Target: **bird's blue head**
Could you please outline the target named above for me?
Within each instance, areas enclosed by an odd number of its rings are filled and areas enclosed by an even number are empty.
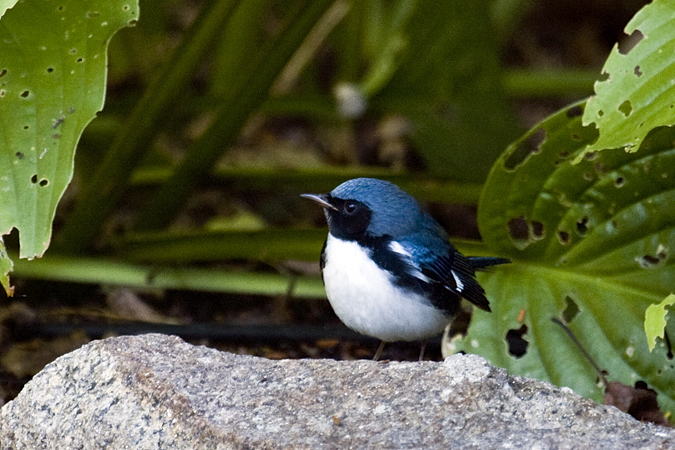
[[[376,237],[386,235],[396,238],[410,233],[430,224],[433,220],[422,210],[415,199],[390,182],[368,178],[356,178],[341,184],[328,194],[303,194],[303,196],[320,204],[324,209],[331,234],[341,239],[356,240],[364,236]]]

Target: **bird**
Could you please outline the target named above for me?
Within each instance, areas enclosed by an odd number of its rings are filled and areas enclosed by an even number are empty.
[[[475,279],[475,271],[496,265],[510,263],[510,259],[498,257],[465,257],[449,242],[447,232],[419,204],[414,198],[394,184],[383,180],[371,178],[356,178],[344,182],[327,194],[301,194],[303,198],[313,201],[324,209],[329,231],[321,252],[320,263],[322,276],[327,297],[338,318],[348,327],[361,334],[377,338],[381,341],[373,359],[378,361],[386,343],[401,341],[422,341],[419,359],[423,359],[427,339],[441,333],[458,313],[462,297],[484,311],[490,311],[490,306],[484,290]]]

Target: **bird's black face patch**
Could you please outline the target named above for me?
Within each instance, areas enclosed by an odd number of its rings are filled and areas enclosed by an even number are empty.
[[[336,208],[335,210],[328,208],[325,209],[327,216],[331,234],[340,239],[347,240],[357,240],[364,236],[371,219],[372,212],[368,206],[361,202],[349,199],[345,200],[337,198],[331,197],[327,201]]]

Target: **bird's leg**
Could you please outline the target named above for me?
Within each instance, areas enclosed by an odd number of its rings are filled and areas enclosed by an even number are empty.
[[[386,342],[382,340],[380,343],[378,348],[373,358],[373,361],[378,361],[380,357],[385,346]]]
[[[427,342],[426,338],[425,340],[421,341],[421,347],[418,361],[423,361],[423,359],[427,343]]]

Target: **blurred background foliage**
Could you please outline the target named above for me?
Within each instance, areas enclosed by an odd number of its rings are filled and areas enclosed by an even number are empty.
[[[189,233],[215,232],[214,246],[225,229],[252,230],[319,223],[316,210],[311,217],[295,194],[304,191],[327,191],[348,177],[369,174],[394,180],[423,200],[474,206],[489,168],[508,143],[547,112],[590,93],[603,58],[614,41],[621,37],[620,25],[598,24],[591,14],[600,6],[591,6],[583,22],[565,30],[572,20],[586,14],[578,12],[558,23],[560,36],[538,24],[525,28],[531,37],[521,36],[523,27],[540,21],[537,16],[555,15],[557,10],[526,1],[445,2],[441,5],[422,1],[315,2],[231,1],[182,2],[168,1],[142,7],[142,18],[134,28],[121,30],[111,43],[106,107],[85,131],[77,149],[74,180],[56,217],[54,253],[78,255],[123,254],[131,250],[138,255],[146,234],[153,246],[159,230]],[[267,244],[287,249],[286,258],[310,256],[276,231]],[[627,20],[640,2],[618,8],[616,23]],[[205,257],[196,252],[179,259],[199,261]],[[564,45],[584,47],[580,58]],[[241,258],[224,250],[219,259]],[[596,33],[594,39],[584,43],[582,33]],[[463,232],[468,237],[476,237],[475,229]],[[144,249],[144,261],[154,258]],[[462,235],[462,225],[451,231]]]
[[[33,333],[64,335],[84,328],[91,337],[121,328],[86,328],[90,322],[148,321],[162,324],[166,332],[204,338],[204,332],[171,327],[198,322],[219,324],[220,338],[251,342],[257,325],[287,325],[320,323],[327,313],[312,300],[325,298],[316,263],[326,231],[321,211],[297,197],[299,193],[328,191],[346,179],[364,175],[392,180],[422,201],[448,230],[462,252],[472,254],[513,251],[504,243],[486,248],[480,243],[476,215],[478,200],[491,168],[509,144],[546,116],[589,95],[613,44],[631,41],[621,30],[646,1],[588,1],[489,0],[438,2],[419,0],[311,1],[159,0],[140,4],[140,19],[134,27],[119,31],[108,47],[109,66],[105,107],[85,129],[77,147],[73,180],[56,210],[53,244],[44,257],[30,262],[13,258],[17,292],[31,308],[6,301],[10,323],[25,323],[23,341]],[[253,352],[280,357],[324,354],[315,350],[261,349]],[[5,239],[10,255],[16,255],[19,240],[15,232]],[[3,358],[6,367],[26,354],[23,348]],[[95,309],[96,313],[75,312],[69,302]],[[61,309],[37,314],[34,309],[53,303]],[[341,350],[340,357],[363,357],[362,352]],[[496,341],[506,357],[508,344],[501,334]],[[502,195],[493,182],[489,189],[493,200]],[[120,294],[120,287],[132,287],[134,295]],[[17,376],[31,375],[31,370],[15,370]],[[488,282],[490,295],[500,287]],[[521,306],[509,303],[509,314]],[[273,339],[291,336],[277,331]],[[234,326],[225,334],[223,324]],[[76,333],[73,346],[83,338]]]

